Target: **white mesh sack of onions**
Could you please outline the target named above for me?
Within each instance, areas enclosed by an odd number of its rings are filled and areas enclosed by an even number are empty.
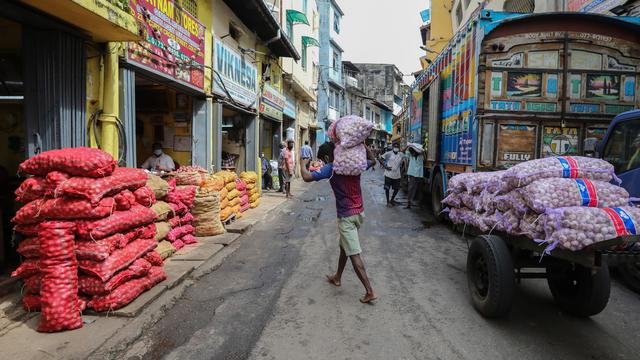
[[[505,171],[493,171],[489,172],[460,173],[454,176],[449,180],[447,189],[449,193],[460,193],[465,192],[469,194],[477,195],[484,191],[494,193],[503,188],[504,186],[501,179]]]
[[[521,195],[523,200],[529,208],[538,213],[542,213],[549,208],[556,208],[576,206],[599,207],[616,207],[628,205],[629,201],[629,194],[624,188],[607,182],[585,179],[548,178],[535,181],[524,187],[515,190]]]
[[[547,209],[543,220],[546,239],[537,241],[549,244],[545,250],[547,254],[557,247],[577,251],[593,244],[613,239],[625,235],[637,235],[640,222],[640,208],[628,206],[609,208],[579,207],[570,207],[554,209]]]
[[[583,178],[600,181],[608,182],[614,179],[619,180],[615,177],[614,166],[603,160],[594,158],[574,156],[561,156],[533,160],[517,164],[504,172],[502,178],[505,188],[501,191],[505,192],[512,189],[525,186],[537,180],[547,178]]]

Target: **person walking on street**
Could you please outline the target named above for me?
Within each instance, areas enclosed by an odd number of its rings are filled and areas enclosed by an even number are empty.
[[[405,208],[410,209],[413,200],[415,199],[419,185],[422,181],[424,173],[423,167],[424,165],[424,152],[421,146],[417,144],[408,144],[408,157],[409,161],[407,170],[408,180],[408,201]]]
[[[300,150],[300,155],[302,160],[310,160],[306,163],[309,165],[311,160],[312,160],[312,150],[310,146],[309,147],[309,142],[310,141],[306,140]]]
[[[278,164],[278,168],[279,192],[284,192],[285,187],[284,184],[284,175],[285,161],[285,157],[284,153],[285,151],[285,147],[286,147],[284,142],[282,142],[279,146]]]
[[[325,165],[319,170],[310,173],[306,166],[309,160],[302,160],[300,165],[302,177],[305,182],[319,181],[328,178],[336,200],[340,252],[337,271],[332,275],[327,275],[328,281],[335,286],[341,286],[341,278],[348,258],[350,259],[355,272],[365,289],[365,295],[358,300],[363,303],[369,303],[377,299],[367,275],[363,261],[360,255],[362,251],[360,245],[358,232],[364,220],[364,209],[360,181],[360,175],[341,175],[333,173],[333,165],[335,144],[327,142],[320,146],[317,155],[318,159],[324,161]],[[367,154],[369,167],[375,164],[375,159],[369,148]]]
[[[395,199],[399,190],[401,175],[401,166],[404,156],[401,152],[398,144],[394,144],[392,150],[381,155],[381,162],[384,169],[384,178],[385,176],[384,188],[386,197],[387,207],[391,207],[398,204]],[[393,190],[391,197],[390,196],[390,190]]]
[[[262,152],[260,158],[261,158],[262,182],[262,188],[263,190],[272,189],[271,166],[269,161],[265,156],[264,152]]]
[[[290,140],[287,142],[287,146],[284,150],[284,164],[283,175],[284,187],[286,198],[291,198],[292,196],[290,187],[292,178],[294,174],[294,162],[293,155],[294,141]]]

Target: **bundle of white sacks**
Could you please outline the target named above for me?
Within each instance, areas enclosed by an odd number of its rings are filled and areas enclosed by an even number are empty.
[[[611,182],[618,181],[612,165],[601,159],[564,156],[527,161],[504,171],[465,173],[454,176],[449,180],[448,195],[442,202],[447,205],[450,219],[455,223],[471,225],[482,231],[500,231],[516,235],[523,235],[541,243],[548,243],[545,250],[548,254],[557,247],[574,251],[580,250],[587,246],[624,235],[640,235],[640,208],[629,206],[630,199],[627,190]]]

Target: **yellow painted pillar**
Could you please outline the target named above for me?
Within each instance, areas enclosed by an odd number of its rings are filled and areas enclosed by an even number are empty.
[[[103,80],[104,84],[103,97],[103,111],[99,118],[101,126],[101,142],[102,149],[110,154],[117,160],[119,157],[118,149],[119,145],[118,132],[119,97],[118,88],[119,84],[118,65],[118,51],[120,44],[113,42],[107,43],[104,65],[104,76]]]

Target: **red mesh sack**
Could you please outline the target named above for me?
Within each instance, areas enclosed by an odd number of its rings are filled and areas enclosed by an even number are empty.
[[[243,205],[241,205],[240,211],[243,212],[244,212],[250,209],[250,203],[248,202]]]
[[[135,190],[134,195],[136,200],[138,204],[148,207],[152,206],[155,202],[156,204],[156,199],[155,194],[153,190],[147,186],[145,186]]]
[[[83,273],[95,276],[99,278],[103,281],[107,281],[118,271],[127,267],[143,255],[157,246],[157,242],[153,239],[136,239],[124,248],[115,250],[111,255],[101,262],[98,262],[90,260],[79,260],[78,266]]]
[[[120,244],[126,242],[124,234],[117,233],[103,239],[92,241],[77,241],[75,251],[77,259],[83,259],[97,261],[103,261],[118,248]]]
[[[188,207],[192,206],[197,192],[198,186],[193,186],[187,185],[185,186],[177,186],[176,188],[169,191],[166,197],[166,201],[170,203],[182,203]]]
[[[240,203],[238,203],[242,206],[245,205],[249,203],[249,198],[248,194],[245,194],[240,197]]]
[[[18,224],[14,227],[14,231],[25,236],[32,237],[37,237],[38,233],[39,223],[35,223],[37,224]]]
[[[23,293],[28,294],[30,294],[39,295],[41,286],[42,276],[41,274],[37,274],[24,279],[24,286]]]
[[[175,216],[181,216],[186,214],[189,210],[187,206],[181,202],[177,202],[179,203],[169,203],[170,208],[171,206],[172,211]]]
[[[166,239],[167,240],[171,242],[173,242],[184,236],[184,235],[191,234],[194,232],[194,227],[191,225],[184,225],[173,229],[167,234]]]
[[[113,211],[114,207],[114,198],[105,198],[101,200],[94,207],[88,200],[73,198],[56,198],[54,199],[41,199],[30,202],[21,208],[16,214],[12,221],[19,224],[27,224],[39,222],[48,219],[54,220],[89,219],[96,219],[103,218],[110,215]]]
[[[98,220],[91,221],[81,220],[77,222],[77,233],[80,238],[97,240],[119,232],[121,233],[137,228],[155,221],[157,217],[156,213],[149,208],[137,205],[126,211],[114,211],[111,216]]]
[[[131,206],[136,204],[136,199],[134,193],[129,190],[125,189],[113,197],[114,198],[116,210],[123,211],[130,210]]]
[[[186,234],[188,235],[184,235],[180,240],[186,245],[194,244],[197,243],[197,239],[192,235],[190,234]]]
[[[23,261],[20,265],[16,270],[12,272],[11,276],[14,277],[27,278],[34,275],[38,274],[40,269],[39,259],[28,259]]]
[[[138,229],[138,238],[143,238],[147,239],[151,238],[155,238],[156,234],[156,225],[155,223],[151,223],[147,225]]]
[[[152,267],[151,263],[146,260],[141,258],[136,260],[127,268],[116,273],[112,278],[105,282],[98,278],[93,276],[79,275],[79,290],[88,295],[106,295],[121,285],[132,279],[138,278],[146,275]]]
[[[157,251],[153,250],[145,254],[143,258],[149,262],[152,266],[161,266],[165,263],[164,262],[161,256]]]
[[[177,250],[179,250],[185,246],[185,245],[182,240],[179,239],[170,244]]]
[[[71,222],[53,221],[48,221],[40,224],[39,238],[40,242],[40,269],[42,276],[40,290],[41,312],[40,322],[37,330],[43,332],[54,332],[79,328],[82,324],[77,295],[78,284],[77,261],[75,257],[74,242],[74,236],[75,224]]]
[[[39,295],[35,294],[25,294],[22,298],[23,307],[25,311],[29,312],[36,311],[40,311],[41,305],[40,299]]]
[[[115,310],[123,307],[128,304],[136,298],[143,292],[151,288],[160,282],[166,279],[166,275],[162,267],[157,267],[155,266],[151,268],[146,276],[128,281],[109,293],[108,295],[102,296],[96,296],[89,302],[88,306],[98,312],[102,311]]]
[[[35,175],[45,175],[50,172],[55,171],[59,171],[67,173],[71,175],[92,177],[96,178],[110,175],[116,167],[116,162],[110,154],[98,149],[83,147],[77,148],[68,148],[46,151],[34,156],[20,164],[19,168],[19,172]]]
[[[71,177],[69,174],[63,172],[57,171],[53,171],[46,174],[45,178],[47,187],[46,188],[45,195],[50,196],[55,196],[55,191],[59,185],[63,182],[67,180]]]
[[[56,195],[59,196],[67,195],[68,196],[85,198],[95,204],[105,196],[118,193],[126,189],[131,190],[135,190],[145,185],[147,180],[147,176],[143,169],[127,168],[117,168],[111,175],[97,179],[86,177],[74,177],[60,184],[56,190]]]
[[[45,179],[41,177],[30,177],[23,181],[15,192],[17,202],[26,203],[30,202],[37,199],[44,197],[47,190],[47,183]]]
[[[17,250],[19,254],[26,258],[39,258],[40,254],[40,243],[38,237],[30,237],[22,240],[19,244]]]

